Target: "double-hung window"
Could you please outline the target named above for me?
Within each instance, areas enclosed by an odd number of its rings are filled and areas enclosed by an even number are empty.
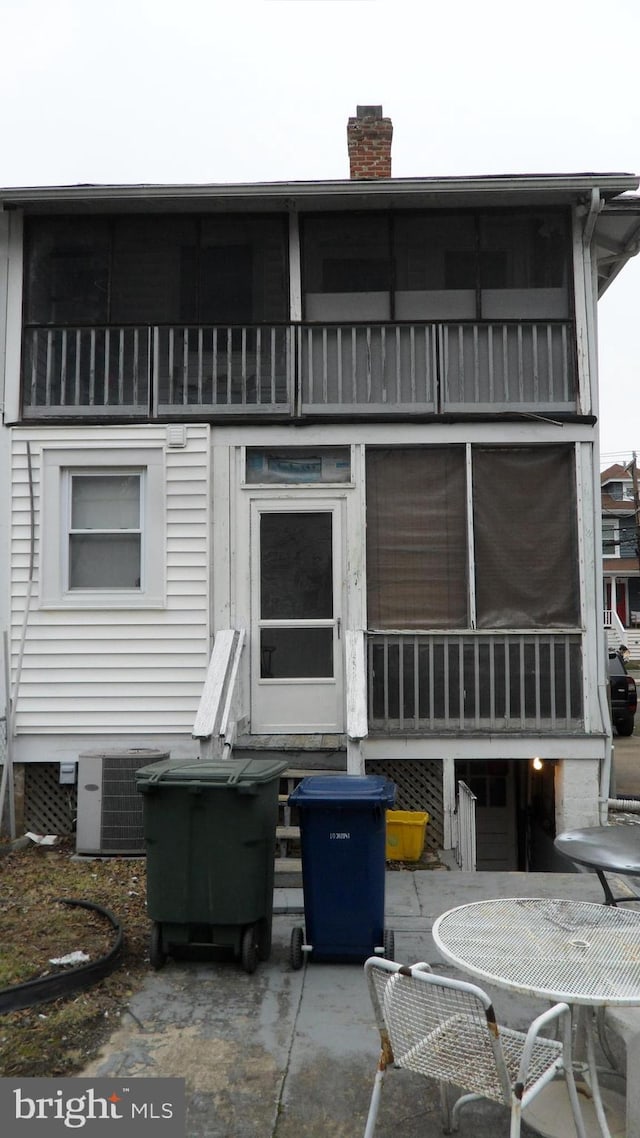
[[[165,563],[164,456],[161,448],[125,448],[120,451],[51,448],[44,449],[42,461],[42,520],[41,605],[45,607],[162,607],[165,602]]]
[[[68,556],[67,577],[69,590],[86,589],[140,589],[142,585],[142,492],[144,472],[68,471],[65,475],[66,490],[68,495]]]

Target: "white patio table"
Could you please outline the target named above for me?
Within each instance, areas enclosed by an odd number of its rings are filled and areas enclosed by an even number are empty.
[[[587,902],[544,898],[507,898],[470,903],[445,912],[433,923],[433,939],[445,960],[489,984],[533,997],[570,1004],[576,1031],[576,1054],[586,1053],[586,1073],[602,1138],[610,1138],[598,1081],[594,1043],[593,1015],[597,1007],[640,1004],[640,912]]]

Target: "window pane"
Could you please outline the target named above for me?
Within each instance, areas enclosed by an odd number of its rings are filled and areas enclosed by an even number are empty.
[[[278,679],[291,678],[331,678],[333,674],[333,628],[270,628],[261,630],[261,677]]]
[[[73,534],[70,538],[69,561],[69,588],[74,589],[88,588],[97,589],[139,589],[141,585],[140,576],[140,565],[141,543],[140,535],[129,534],[85,535]]]
[[[276,450],[267,450],[260,448],[247,448],[246,457],[246,483],[276,483],[283,484],[349,482],[351,477],[350,464],[350,449],[346,447],[327,448],[280,448]]]
[[[638,556],[638,532],[635,525],[632,523],[622,521],[620,525],[620,556],[624,558],[632,558]]]
[[[473,448],[473,482],[477,609],[479,626],[485,628],[573,627],[579,623],[579,594],[574,460],[572,448],[545,446],[537,448]]]
[[[367,451],[367,564],[368,624],[370,628],[404,629],[464,627],[467,622],[466,522],[465,465],[464,448],[403,448]]]
[[[261,618],[269,620],[288,619],[330,619],[333,615],[332,515],[328,512],[312,513],[262,513],[261,518]]]
[[[71,529],[91,530],[136,529],[140,526],[140,475],[104,476],[72,475],[72,508]]]
[[[602,528],[603,556],[610,557],[618,556],[619,548],[617,541],[617,522],[613,520],[602,519]]]

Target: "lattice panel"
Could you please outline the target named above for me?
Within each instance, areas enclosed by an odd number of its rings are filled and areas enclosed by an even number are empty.
[[[25,829],[40,834],[64,835],[73,834],[77,809],[77,791],[76,784],[61,785],[59,781],[59,763],[27,763],[24,767],[25,789]]]
[[[442,763],[437,760],[366,760],[366,773],[370,775],[385,775],[396,784],[397,790],[395,808],[399,810],[414,810],[427,811],[430,817],[425,836],[425,847],[435,850],[443,848],[444,836],[444,818],[442,780]]]

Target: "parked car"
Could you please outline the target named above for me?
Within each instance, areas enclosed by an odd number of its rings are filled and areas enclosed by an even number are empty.
[[[608,667],[612,721],[620,736],[630,736],[634,729],[634,721],[637,704],[637,690],[635,678],[628,674],[624,658],[620,651],[609,651]]]

